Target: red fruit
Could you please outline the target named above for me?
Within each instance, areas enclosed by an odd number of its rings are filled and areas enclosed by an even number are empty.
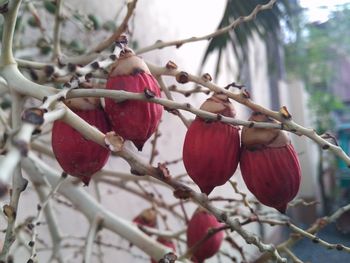
[[[150,208],[144,210],[138,215],[133,219],[133,222],[142,226],[155,227],[156,227],[157,223],[157,214],[155,209],[154,208]]]
[[[157,241],[160,243],[170,248],[175,252],[176,252],[176,248],[174,243],[170,240],[163,237],[159,237],[158,236]],[[151,263],[156,263],[159,262],[153,259],[151,259]]]
[[[53,151],[58,162],[65,172],[71,175],[79,178],[87,185],[88,185],[92,175],[101,169],[102,169],[108,158],[110,153],[108,149],[103,147],[92,141],[86,139],[77,131],[67,124],[62,121],[55,121],[52,130],[52,145]],[[101,108],[96,108],[96,104],[91,104],[86,98],[83,102],[84,106],[78,111],[76,99],[72,102],[67,102],[67,105],[71,106],[73,111],[79,116],[90,124],[98,128],[101,132],[106,133],[109,129],[108,121],[104,112]]]
[[[162,113],[163,107],[158,104],[141,101],[133,101],[133,100],[117,103],[112,99],[105,99],[105,110],[108,115],[114,131],[125,139],[132,141],[140,152],[142,149],[144,144],[155,131],[159,123]],[[106,88],[112,90],[124,90],[129,92],[144,93],[146,88],[148,93],[154,94],[155,97],[160,97],[160,89],[158,84],[154,77],[151,75],[147,66],[142,59],[136,56],[133,52],[129,51],[122,57],[118,61],[111,73],[107,81]]]
[[[243,128],[242,133],[242,149],[240,165],[242,176],[248,188],[262,204],[272,207],[285,214],[288,202],[292,200],[296,195],[299,189],[301,176],[301,171],[298,157],[293,146],[285,133],[285,132],[275,129],[249,128]],[[274,122],[266,116],[255,112],[249,120],[257,121]]]
[[[188,225],[187,232],[187,245],[189,249],[195,246],[193,253],[193,258],[200,263],[216,254],[220,248],[224,235],[223,231],[219,231],[212,236],[201,244],[195,245],[206,237],[209,230],[218,228],[222,226],[217,220],[214,216],[203,210],[197,210],[192,217]]]
[[[217,186],[225,184],[234,173],[238,165],[240,152],[240,142],[238,128],[231,125],[222,123],[217,121],[206,121],[198,117],[191,123],[186,135],[183,148],[183,161],[187,172],[194,182],[199,186],[200,190],[208,195]],[[214,95],[201,106],[201,109],[226,116],[235,117],[235,112],[226,96],[222,95]]]

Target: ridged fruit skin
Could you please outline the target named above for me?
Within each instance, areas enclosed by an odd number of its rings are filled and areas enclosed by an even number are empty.
[[[218,121],[210,121],[208,122],[198,117],[191,123],[191,124],[187,131],[184,142],[183,151],[183,161],[187,172],[192,179],[199,187],[202,192],[209,195],[215,187],[225,184],[234,173],[236,170],[240,157],[240,138],[238,128]],[[225,115],[229,115],[227,112]]]
[[[164,237],[159,237],[158,236],[157,241],[167,247],[171,248],[174,251],[172,252],[176,252],[176,248],[174,243],[171,240],[163,238]],[[157,263],[159,262],[153,259],[151,259],[151,263]]]
[[[140,152],[142,149],[144,144],[155,131],[160,121],[164,107],[158,104],[141,101],[137,101],[133,100],[117,103],[112,99],[105,99],[105,110],[108,116],[114,131],[125,139],[133,142]],[[107,81],[106,88],[110,90],[122,90],[137,93],[144,93],[146,89],[154,93],[154,97],[160,97],[161,94],[159,86],[155,78],[151,75],[142,60],[134,55],[131,55],[121,60],[121,65],[116,67],[113,74],[110,75]],[[123,68],[129,67],[128,63],[129,59],[133,67],[135,63],[134,71],[124,75],[118,75],[118,71],[122,71],[124,74]],[[140,64],[140,68],[136,68],[138,64]]]
[[[71,175],[80,178],[87,186],[93,174],[102,169],[102,168],[106,163],[110,153],[108,149],[103,147],[92,141],[86,139],[76,130],[64,122],[58,120],[54,122],[52,130],[52,148],[55,156],[58,162],[65,172]],[[86,110],[73,110],[77,115],[92,125],[98,128],[101,132],[105,133],[109,131],[110,129],[108,121],[104,112],[100,107],[96,109]]]
[[[301,176],[301,170],[297,154],[293,146],[287,138],[284,131],[274,131],[275,136],[271,135],[266,145],[260,142],[260,144],[246,146],[242,139],[242,150],[240,162],[241,173],[247,187],[262,204],[275,208],[281,213],[285,213],[288,204],[297,194],[300,186]],[[256,133],[260,132],[261,129],[250,130],[252,136]],[[244,128],[242,132],[243,139],[248,129]],[[272,137],[276,138],[271,140]]]
[[[203,210],[197,210],[189,221],[187,229],[187,245],[189,249],[205,237],[210,229],[218,228],[222,226],[217,220],[214,216]],[[212,236],[198,247],[193,254],[193,260],[200,263],[216,254],[220,248],[222,242],[224,237],[223,231],[219,231]]]

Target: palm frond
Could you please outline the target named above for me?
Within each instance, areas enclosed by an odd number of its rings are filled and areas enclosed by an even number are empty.
[[[221,60],[221,56],[225,56],[225,49],[231,46],[237,58],[239,67],[246,60],[247,50],[246,46],[248,39],[253,35],[251,34],[256,33],[264,39],[271,35],[278,39],[277,34],[279,34],[281,25],[280,21],[283,20],[286,27],[293,28],[287,18],[292,14],[291,2],[295,2],[295,0],[291,1],[285,0],[281,0],[276,3],[272,9],[263,11],[258,14],[255,20],[241,24],[235,29],[217,37],[211,39],[203,56],[202,65],[204,65],[210,55],[216,51],[218,56],[217,61],[219,63]],[[227,2],[223,16],[217,28],[221,28],[230,24],[233,20],[238,18],[238,17],[247,15],[259,4],[266,4],[268,0],[227,0]],[[218,65],[217,66],[216,74],[220,72],[220,66]]]

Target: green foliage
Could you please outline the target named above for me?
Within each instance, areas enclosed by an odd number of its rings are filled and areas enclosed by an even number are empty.
[[[323,23],[306,23],[302,13],[294,18],[294,22],[297,26],[297,30],[295,40],[285,45],[287,70],[289,74],[300,78],[304,81],[306,88],[310,95],[309,105],[315,114],[315,118],[316,129],[321,133],[331,128],[334,124],[330,115],[332,111],[345,108],[340,99],[331,94],[331,87],[338,73],[334,68],[342,57],[350,55],[350,37],[347,30],[350,26],[350,12],[349,5],[345,5],[337,11],[332,12],[328,21]]]
[[[54,14],[55,14],[56,10],[56,4],[52,1],[44,1],[44,7],[49,13]]]
[[[271,34],[275,36],[275,39],[278,39],[277,35],[279,34],[280,26],[280,21],[283,20],[286,26],[291,29],[291,24],[289,23],[288,18],[292,13],[290,2],[287,0],[279,0],[271,10],[260,11],[255,20],[249,22],[240,24],[236,29],[233,29],[227,33],[214,38],[210,41],[203,58],[202,65],[204,65],[208,58],[214,51],[218,51],[216,74],[216,77],[220,71],[220,63],[222,58],[225,54],[226,48],[232,48],[235,54],[235,60],[238,60],[239,65],[246,61],[247,53],[247,41],[255,32],[264,39],[271,37]],[[243,1],[239,0],[227,0],[226,7],[222,18],[218,26],[220,28],[227,26],[240,16],[250,14],[254,8],[258,5],[266,4],[269,1],[263,0],[247,0]]]
[[[101,26],[101,24],[100,20],[96,15],[90,14],[89,13],[88,17],[91,21],[93,25],[94,30],[99,30]]]

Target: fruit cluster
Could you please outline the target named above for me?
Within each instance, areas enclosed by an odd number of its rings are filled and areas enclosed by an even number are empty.
[[[236,170],[239,164],[244,181],[248,188],[262,204],[275,208],[282,213],[285,212],[288,202],[294,198],[299,190],[301,174],[300,166],[296,152],[285,132],[277,129],[269,129],[249,127],[244,127],[241,134],[241,144],[238,128],[231,125],[216,121],[205,120],[197,117],[190,126],[186,135],[183,148],[183,161],[188,174],[199,187],[203,193],[209,195],[214,188],[227,182]],[[202,104],[201,109],[214,113],[220,116],[235,117],[235,111],[225,95],[214,95]],[[249,120],[257,122],[275,122],[262,113],[253,113]]]
[[[142,101],[128,101],[117,103],[112,99],[105,99],[105,109],[100,104],[100,100],[95,98],[79,98],[66,101],[66,105],[76,114],[90,124],[94,126],[104,133],[112,130],[125,139],[132,141],[137,148],[141,151],[144,144],[155,131],[162,115],[163,108],[161,105]],[[109,156],[109,150],[92,141],[87,140],[77,131],[62,121],[55,121],[52,130],[52,145],[53,151],[58,162],[65,172],[71,175],[80,178],[87,186],[93,174],[102,169]],[[111,71],[106,86],[107,89],[114,90],[121,90],[138,93],[149,92],[160,98],[160,89],[157,82],[142,59],[134,54],[130,49],[125,49]]]
[[[297,155],[285,132],[275,129],[267,129],[251,127],[242,129],[241,136],[237,127],[219,121],[223,116],[234,118],[236,113],[232,105],[226,96],[222,94],[215,94],[201,105],[201,109],[218,115],[216,120],[208,120],[198,117],[192,122],[186,134],[183,149],[183,162],[188,174],[199,187],[202,192],[209,195],[215,187],[225,184],[235,172],[239,163],[244,182],[248,188],[261,203],[274,208],[284,213],[288,204],[297,194],[300,184],[301,171]],[[104,133],[112,130],[125,139],[132,141],[140,152],[144,144],[154,132],[159,123],[163,109],[161,105],[153,103],[140,101],[126,101],[117,103],[112,99],[105,99],[105,108],[100,105],[100,100],[95,98],[80,98],[66,101],[66,105],[77,115]],[[52,147],[57,160],[65,172],[81,179],[87,186],[92,176],[103,167],[109,156],[109,150],[91,141],[86,140],[80,133],[62,121],[55,121],[52,131]],[[112,69],[105,88],[112,90],[121,90],[138,93],[150,93],[154,96],[160,97],[160,89],[157,82],[150,72],[146,64],[130,50],[126,49]],[[202,262],[215,254],[219,249],[224,236],[222,231],[215,232],[221,225],[214,216],[203,210],[197,210],[192,217],[187,227],[187,242],[193,261]],[[152,209],[147,211],[134,219],[134,223],[150,227],[156,227],[156,214]],[[265,115],[258,113],[253,113],[249,121],[262,122],[276,122]],[[159,242],[175,250],[174,244],[168,240],[160,238]]]

